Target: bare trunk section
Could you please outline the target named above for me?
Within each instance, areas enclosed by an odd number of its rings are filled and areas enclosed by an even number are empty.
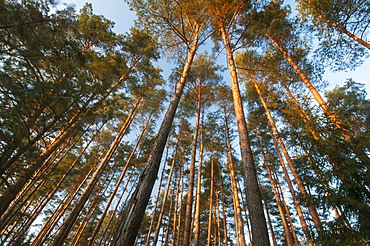
[[[359,37],[356,36],[350,32],[346,30],[347,29],[340,25],[328,19],[325,15],[321,14],[318,14],[319,17],[323,20],[339,30],[341,32],[345,34],[354,40],[362,45],[368,49],[370,49],[370,44],[365,41]]]
[[[287,52],[273,37],[268,34],[264,34],[276,47],[283,55],[295,70],[302,80],[306,86],[310,91],[328,118],[334,125],[334,126],[342,131],[342,135],[344,139],[351,147],[354,152],[361,161],[366,165],[370,165],[370,159],[367,153],[362,149],[357,147],[354,140],[352,135],[346,129],[342,127],[342,123],[334,113],[329,108],[327,104],[316,89],[312,84],[306,74],[304,73],[293,59]]]
[[[162,204],[156,226],[155,233],[152,245],[157,245],[158,238],[161,225],[162,225],[162,219],[164,212],[167,199],[171,183],[172,176],[176,162],[177,149],[175,149],[174,156],[170,169],[170,173],[169,173],[166,185],[165,191],[163,195],[162,202]]]
[[[230,174],[230,177],[232,189],[232,195],[234,207],[234,211],[236,227],[236,235],[238,244],[237,245],[245,246],[246,245],[245,240],[245,234],[244,230],[243,221],[238,194],[237,184],[235,174],[235,170],[233,160],[229,130],[229,126],[228,119],[226,113],[226,108],[224,108],[225,129],[227,148],[227,152],[228,166]]]
[[[171,213],[173,206],[174,200],[173,198],[174,194],[174,190],[171,190],[171,197],[170,206],[168,212],[169,210],[168,215],[168,219],[166,229],[165,237],[164,242],[162,239],[162,243],[161,245],[167,246],[168,244],[169,237],[170,231],[170,227],[172,218],[171,214],[172,215],[175,213],[173,212]]]
[[[316,208],[309,200],[308,194],[306,189],[291,159],[287,149],[282,139],[281,138],[278,130],[273,119],[267,104],[260,91],[258,83],[252,77],[252,81],[259,96],[266,113],[268,119],[274,135],[279,144],[282,151],[290,169],[298,186],[299,190],[303,197],[308,207],[309,212],[311,216],[316,229],[320,236],[323,232],[321,221]]]
[[[152,214],[151,220],[145,242],[145,245],[148,246],[150,245],[150,239],[155,218],[157,209],[159,202],[163,180],[164,175],[165,171],[165,165],[164,165],[160,176],[158,188]],[[177,142],[174,152],[174,158],[173,156],[174,160],[176,157],[175,153],[177,152]],[[168,148],[167,146],[166,157],[165,155],[165,160],[167,160],[168,154]]]
[[[89,240],[89,246],[93,246],[96,237],[102,224],[104,219],[113,200],[118,191],[120,185],[125,175],[133,157],[139,145],[148,125],[151,118],[151,114],[146,121],[146,122],[143,128],[139,137],[138,138],[136,143],[127,160],[125,166],[122,171],[111,194],[103,212],[99,220],[98,224],[97,224],[91,237]]]
[[[188,57],[181,76],[180,80],[177,84],[175,93],[172,98],[169,106],[158,133],[157,137],[145,168],[141,175],[139,182],[121,219],[118,229],[116,231],[112,244],[112,246],[129,246],[134,245],[137,234],[144,216],[146,207],[149,201],[150,197],[158,172],[162,156],[167,140],[176,111],[179,102],[185,85],[187,76],[198,46],[198,36],[196,36],[193,46],[189,52]]]
[[[267,171],[270,182],[274,196],[276,202],[278,207],[279,212],[282,222],[284,230],[284,235],[286,239],[288,246],[293,246],[295,245],[295,241],[293,239],[292,233],[290,232],[289,225],[288,221],[285,214],[284,209],[282,206],[282,202],[280,199],[271,170],[267,161],[266,153],[265,152],[262,146],[262,143],[260,143],[260,147],[262,154],[264,158],[264,165]]]
[[[201,193],[202,179],[201,181],[202,175],[203,154],[204,147],[203,142],[203,128],[204,110],[202,113],[201,120],[200,141],[199,159],[198,166],[197,177],[196,198],[195,219],[196,223],[194,237],[194,246],[198,246],[199,245],[200,227],[200,220],[201,200]]]
[[[52,191],[47,194],[38,205],[32,213],[30,218],[28,219],[26,224],[23,225],[21,230],[17,233],[20,235],[19,238],[20,240],[23,234],[27,232],[32,224],[48,203],[52,198],[68,175],[73,169],[87,149],[97,134],[104,125],[104,123],[96,132],[86,145],[80,152],[79,154],[57,183],[53,188]],[[0,224],[7,224],[5,223],[1,223],[0,221]]]
[[[296,193],[290,178],[285,164],[279,148],[277,140],[276,140],[271,128],[270,124],[268,124],[270,133],[271,134],[271,138],[275,147],[284,175],[287,184],[293,200],[294,205],[296,209],[298,217],[300,221],[301,226],[307,241],[308,246],[314,246],[314,244],[311,238],[308,226],[306,222],[299,202],[297,198]]]
[[[189,176],[189,181],[187,199],[186,206],[185,223],[184,234],[184,238],[183,245],[186,246],[190,245],[190,240],[191,230],[193,220],[192,216],[193,208],[193,194],[194,190],[195,170],[196,161],[198,142],[199,128],[200,124],[201,112],[201,89],[199,86],[198,90],[197,111],[197,113],[195,122],[195,126],[193,139],[191,153],[191,158]]]
[[[58,233],[55,238],[52,244],[54,246],[59,246],[63,245],[64,241],[68,236],[68,234],[85,204],[89,198],[95,186],[102,174],[105,168],[108,164],[110,159],[114,153],[130,125],[138,110],[142,104],[142,97],[139,97],[134,107],[119,131],[119,132],[109,148],[89,182],[68,217],[64,222]]]
[[[266,214],[269,227],[272,241],[273,245],[273,246],[277,246],[277,242],[274,230],[271,219],[270,214],[268,210],[267,204],[266,204],[267,202],[265,198],[263,196],[264,204],[265,212]]]
[[[235,113],[239,134],[239,139],[242,161],[244,172],[246,187],[247,204],[249,212],[252,231],[252,242],[254,246],[266,246],[270,245],[266,221],[264,214],[264,210],[262,205],[261,196],[257,179],[257,174],[252,154],[248,132],[242,102],[238,81],[236,68],[228,34],[223,26],[221,26],[221,31],[227,54],[230,73]]]
[[[31,245],[32,246],[44,245],[48,235],[52,232],[53,228],[55,227],[59,220],[63,215],[74,198],[77,196],[78,192],[85,182],[90,176],[92,172],[92,170],[88,170],[90,171],[84,176],[82,175],[83,179],[79,182],[75,182],[76,184],[68,193],[64,198],[62,203],[55,209],[53,214],[46,221]]]
[[[214,188],[214,154],[212,150],[211,159],[211,163],[210,182],[210,186],[209,205],[209,212],[208,221],[208,225],[207,232],[208,230],[207,237],[207,246],[210,246],[212,241],[211,240],[211,236],[213,221],[212,219],[213,215],[212,210],[213,212],[213,206]],[[215,237],[214,240],[215,242]]]
[[[221,199],[220,197],[222,209],[223,221],[223,231],[224,229],[223,236],[223,245],[229,246],[228,245],[228,235],[227,230],[228,232],[227,225],[227,216],[224,193],[225,194],[223,187],[223,178],[221,174],[221,172],[218,172],[219,175],[220,185]]]

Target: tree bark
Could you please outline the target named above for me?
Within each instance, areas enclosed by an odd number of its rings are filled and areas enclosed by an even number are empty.
[[[264,108],[275,138],[278,142],[290,169],[293,175],[302,196],[305,201],[308,208],[316,229],[320,236],[323,232],[321,221],[316,208],[309,200],[308,194],[302,180],[295,167],[291,159],[287,149],[281,137],[273,119],[267,104],[263,97],[258,84],[252,76],[252,81],[259,96],[261,102]]]
[[[188,246],[190,243],[190,238],[192,221],[193,221],[192,215],[193,209],[193,194],[194,190],[195,170],[197,151],[198,141],[201,113],[201,89],[199,85],[197,96],[198,96],[197,103],[197,112],[196,116],[194,133],[193,138],[191,153],[191,158],[189,176],[189,181],[187,198],[186,207],[185,221],[184,236],[183,246]]]
[[[207,232],[208,230],[207,237],[207,246],[210,246],[212,241],[211,240],[211,236],[213,221],[212,219],[213,215],[212,210],[213,212],[213,205],[214,187],[214,154],[212,150],[211,158],[211,162],[210,181],[210,186],[209,205],[209,210],[208,223],[208,227]],[[215,238],[214,239],[215,241]]]
[[[262,205],[261,196],[257,179],[257,175],[251,149],[247,126],[244,113],[238,81],[236,68],[229,38],[227,32],[222,25],[220,29],[225,46],[228,59],[234,104],[235,113],[239,134],[239,141],[246,186],[247,205],[248,207],[252,232],[252,242],[254,246],[266,246],[270,245],[264,210]]]
[[[174,158],[173,158],[171,167],[170,168],[170,172],[168,176],[165,190],[162,200],[162,204],[156,226],[155,233],[152,245],[157,245],[158,238],[161,225],[162,225],[162,219],[164,212],[167,199],[171,183],[172,176],[176,162],[176,158],[177,152],[176,149],[174,153]]]
[[[162,123],[145,169],[141,175],[140,180],[121,219],[118,230],[117,229],[111,246],[129,246],[134,245],[137,234],[144,216],[146,207],[149,201],[150,197],[158,172],[160,163],[162,156],[176,111],[179,102],[185,85],[187,76],[198,46],[198,37],[197,35],[190,51],[179,82],[177,83],[175,94],[174,94]]]
[[[301,226],[307,241],[308,246],[314,246],[314,244],[310,235],[309,229],[304,217],[300,204],[298,200],[292,183],[290,178],[285,164],[279,148],[278,143],[273,134],[270,124],[268,124],[270,133],[271,134],[271,138],[275,147],[284,175],[287,184],[293,200],[294,205],[296,209],[298,217],[300,221]]]
[[[232,189],[232,195],[234,207],[235,220],[236,226],[236,238],[237,236],[238,245],[245,246],[246,244],[245,239],[245,235],[242,216],[241,211],[239,199],[236,179],[235,174],[235,170],[234,166],[232,153],[231,144],[229,133],[229,126],[228,119],[226,113],[226,108],[224,108],[225,131],[227,147],[227,152],[228,166],[230,174],[230,178]]]
[[[106,153],[93,175],[79,199],[76,203],[73,209],[66,220],[64,222],[58,233],[55,238],[52,244],[54,246],[59,246],[63,245],[64,241],[68,236],[68,234],[77,218],[91,194],[95,186],[102,174],[105,168],[108,164],[110,159],[114,153],[122,139],[129,127],[138,110],[142,104],[142,97],[139,97],[134,107],[119,131],[119,132]]]
[[[133,149],[130,154],[122,171],[111,194],[103,212],[101,216],[100,217],[98,224],[97,224],[91,237],[89,240],[89,246],[93,246],[96,237],[102,224],[104,219],[113,200],[125,175],[133,157],[139,145],[148,125],[151,118],[151,114],[146,121],[146,122],[139,136]]]
[[[336,28],[341,32],[345,34],[368,49],[370,49],[370,44],[365,41],[359,37],[356,36],[347,30],[342,26],[328,19],[325,15],[321,14],[318,14],[319,17],[326,22]]]
[[[285,214],[284,209],[281,204],[282,202],[279,197],[277,188],[276,187],[274,179],[272,175],[271,170],[267,161],[266,154],[262,146],[262,143],[258,143],[260,144],[260,148],[264,159],[264,165],[267,171],[270,182],[274,196],[279,212],[281,218],[284,231],[284,235],[288,246],[294,246],[295,244],[293,237],[290,231],[288,222]]]

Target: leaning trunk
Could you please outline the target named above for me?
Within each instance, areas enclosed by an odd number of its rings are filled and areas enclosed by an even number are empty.
[[[343,26],[339,25],[336,23],[330,20],[325,16],[322,14],[318,14],[319,17],[326,22],[336,28],[341,32],[345,34],[368,49],[370,49],[370,44],[365,41],[359,37],[358,37],[347,30]]]
[[[173,96],[160,128],[155,142],[145,169],[142,173],[138,184],[124,213],[121,218],[120,223],[113,240],[112,245],[117,246],[127,246],[134,245],[137,234],[144,216],[146,207],[149,201],[152,190],[156,180],[162,156],[176,111],[185,85],[187,76],[197,48],[197,36],[194,44],[190,51],[184,68],[180,80],[177,85],[175,93]]]

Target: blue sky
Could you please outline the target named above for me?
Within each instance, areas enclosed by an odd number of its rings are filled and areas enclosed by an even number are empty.
[[[87,1],[93,4],[94,13],[102,15],[106,17],[106,18],[115,22],[115,26],[114,31],[117,33],[126,33],[133,24],[135,17],[135,13],[129,10],[128,5],[122,0],[88,0],[90,1],[82,0],[60,0],[68,4],[74,4],[76,7],[76,9],[80,9]],[[370,58],[365,63],[354,71],[344,72],[334,72],[326,71],[323,77],[323,79],[329,82],[329,89],[337,85],[341,85],[345,82],[347,78],[353,78],[357,82],[365,84],[366,90],[370,94]],[[287,2],[293,2],[292,0],[288,0]],[[370,98],[370,95],[367,97]]]

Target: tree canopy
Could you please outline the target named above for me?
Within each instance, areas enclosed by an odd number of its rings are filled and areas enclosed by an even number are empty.
[[[252,245],[256,246],[281,245],[367,245],[370,241],[370,101],[364,85],[370,81],[357,81],[349,77],[342,86],[322,79],[325,71],[356,70],[369,58],[369,30],[370,4],[368,0],[297,0],[290,5],[278,0],[255,1],[193,0],[134,0],[125,2],[138,15],[135,23],[127,33],[115,34],[113,21],[94,13],[93,4],[87,3],[79,10],[57,1],[47,0],[0,1],[0,245],[185,245]],[[163,70],[172,71],[167,79]]]

